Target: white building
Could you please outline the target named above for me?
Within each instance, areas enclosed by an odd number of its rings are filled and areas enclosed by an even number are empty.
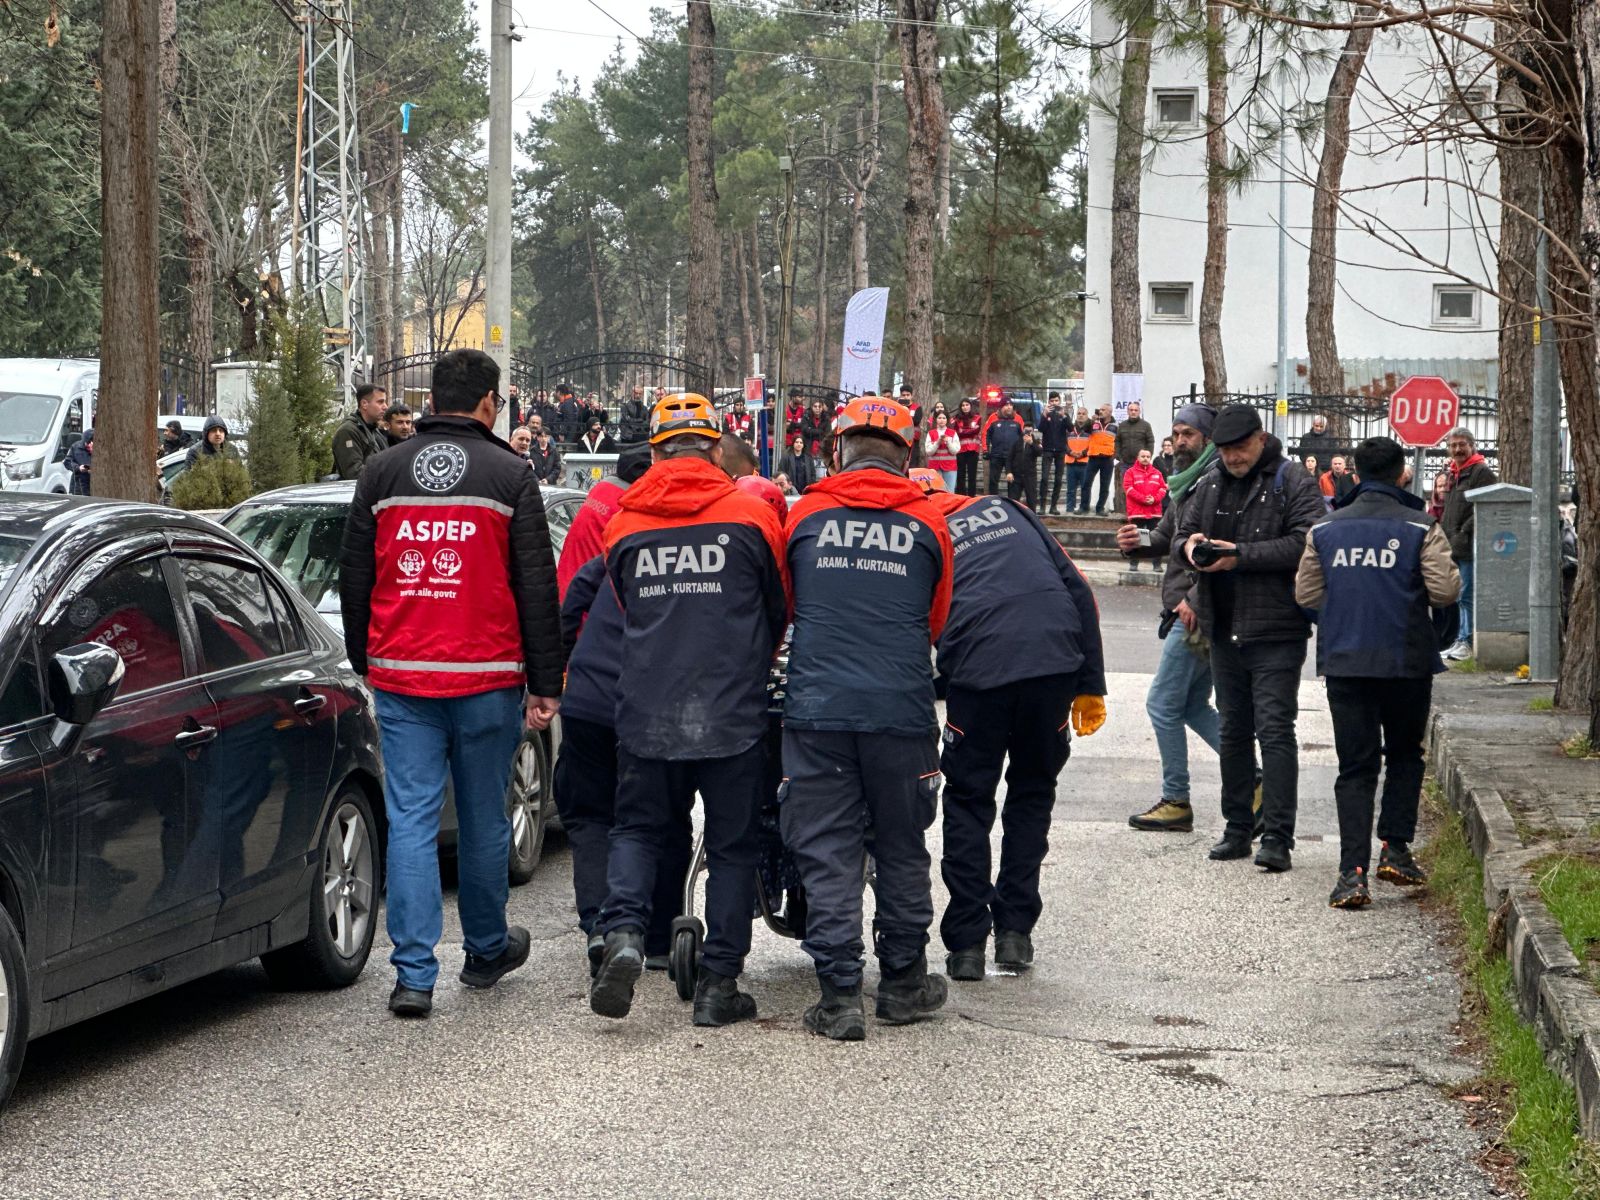
[[[1431,119],[1462,119],[1461,105],[1488,106],[1493,78],[1476,68],[1451,75],[1434,67],[1438,56],[1416,33],[1379,30],[1352,104],[1350,149],[1344,173],[1344,196],[1373,220],[1378,236],[1361,228],[1362,215],[1347,208],[1340,221],[1336,335],[1348,387],[1382,389],[1385,374],[1435,373],[1456,379],[1462,391],[1492,392],[1496,378],[1498,312],[1494,296],[1449,274],[1452,270],[1493,289],[1498,185],[1493,154],[1488,146],[1434,138],[1416,142],[1416,126]],[[1150,71],[1147,121],[1151,135],[1141,193],[1140,264],[1145,408],[1159,430],[1169,418],[1172,398],[1203,387],[1197,323],[1206,242],[1205,73],[1201,55],[1163,48],[1158,40]],[[1230,194],[1227,281],[1222,323],[1229,391],[1273,393],[1277,387],[1279,193],[1277,152],[1271,148],[1250,182]],[[1093,405],[1111,399],[1110,206],[1117,122],[1097,102],[1089,120],[1085,349],[1086,394]],[[1292,133],[1287,140],[1287,284],[1289,392],[1304,392],[1305,322],[1309,231],[1320,140],[1305,145]],[[1120,25],[1097,0],[1091,14],[1092,41],[1106,50],[1089,86],[1109,111],[1116,108],[1121,51]],[[1232,60],[1230,143],[1244,144],[1250,97],[1276,108],[1275,83],[1261,83],[1237,46]],[[1343,33],[1327,34],[1328,61],[1305,63],[1288,86],[1288,103],[1321,106]],[[1405,240],[1415,248],[1415,256],[1385,243]]]

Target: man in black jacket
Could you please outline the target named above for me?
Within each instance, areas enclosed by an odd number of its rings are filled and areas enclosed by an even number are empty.
[[[356,389],[356,410],[336,427],[332,436],[334,466],[341,479],[355,479],[361,474],[367,460],[389,448],[389,442],[379,424],[387,405],[387,392],[379,386],[367,383]]]
[[[1025,428],[1021,439],[1013,446],[1007,461],[1008,497],[1013,500],[1020,500],[1029,510],[1038,510],[1038,466],[1041,454],[1038,433],[1030,426]]]
[[[624,443],[632,443],[644,441],[648,435],[649,417],[649,409],[644,400],[643,388],[636,385],[631,390],[630,398],[622,404],[619,416],[619,438]]]
[[[1254,739],[1260,742],[1263,769],[1262,842],[1256,864],[1272,872],[1290,869],[1297,803],[1298,753],[1296,734],[1299,676],[1304,661],[1310,624],[1294,598],[1294,577],[1308,530],[1327,513],[1317,482],[1283,456],[1281,443],[1265,434],[1255,408],[1236,404],[1221,411],[1212,431],[1220,463],[1203,477],[1184,508],[1173,541],[1173,556],[1199,573],[1197,622],[1210,641],[1219,720],[1224,836],[1209,852],[1214,860],[1241,858],[1251,853],[1254,830]]]
[[[1377,876],[1402,886],[1419,886],[1427,877],[1410,853],[1424,772],[1423,743],[1431,701],[1432,675],[1444,671],[1430,609],[1455,604],[1461,581],[1444,534],[1427,513],[1423,501],[1397,486],[1407,463],[1404,449],[1394,440],[1381,436],[1361,443],[1353,457],[1362,482],[1307,538],[1296,580],[1296,601],[1320,614],[1316,666],[1325,679],[1340,767],[1335,789],[1341,840],[1340,874],[1329,900],[1332,907],[1359,908],[1371,903],[1367,879],[1379,769],[1386,776],[1378,834],[1383,843]]]
[[[398,1016],[426,1016],[431,1009],[443,915],[436,841],[448,777],[459,817],[458,901],[467,959],[459,980],[470,987],[489,987],[528,959],[529,932],[506,924],[511,826],[505,807],[506,779],[524,727],[543,731],[555,717],[562,684],[563,655],[554,560],[539,484],[520,458],[491,431],[499,406],[499,366],[482,350],[457,350],[440,357],[431,377],[434,414],[418,423],[418,436],[367,463],[357,482],[341,551],[340,591],[346,646],[351,666],[373,686],[385,765],[387,917],[398,979],[388,1006]]]
[[[1449,486],[1446,492],[1440,523],[1447,538],[1462,581],[1459,603],[1460,620],[1458,641],[1446,651],[1444,657],[1454,660],[1466,659],[1473,653],[1473,631],[1474,537],[1475,523],[1474,506],[1465,496],[1468,491],[1497,483],[1497,477],[1483,455],[1476,450],[1474,435],[1464,427],[1452,431],[1445,440],[1450,459],[1448,474]]]
[[[1041,500],[1051,514],[1059,514],[1060,497],[1065,470],[1069,435],[1073,423],[1062,407],[1061,395],[1053,390],[1048,396],[1046,413],[1039,424],[1043,468],[1039,483]]]

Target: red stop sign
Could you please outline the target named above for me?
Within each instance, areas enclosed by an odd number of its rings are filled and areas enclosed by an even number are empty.
[[[1443,378],[1435,376],[1412,376],[1392,393],[1388,418],[1397,439],[1405,445],[1413,447],[1433,447],[1458,423],[1461,408],[1459,396]]]

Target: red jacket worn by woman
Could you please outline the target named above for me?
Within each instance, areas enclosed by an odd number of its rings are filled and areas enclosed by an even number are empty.
[[[1168,490],[1166,479],[1154,465],[1145,466],[1136,463],[1125,470],[1123,483],[1127,504],[1127,514],[1130,519],[1145,518],[1159,518],[1162,513],[1162,501]]]

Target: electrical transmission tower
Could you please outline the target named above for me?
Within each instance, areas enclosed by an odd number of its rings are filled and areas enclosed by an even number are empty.
[[[362,173],[360,169],[351,0],[273,0],[301,31],[293,240],[294,276],[302,296],[309,297],[323,324],[325,356],[339,380],[345,405],[351,404],[355,385],[367,375],[366,283],[362,247],[366,219]]]

